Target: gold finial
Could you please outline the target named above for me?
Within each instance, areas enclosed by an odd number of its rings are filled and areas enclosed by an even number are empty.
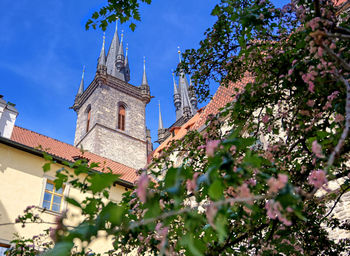
[[[181,64],[181,53],[179,45],[177,48],[178,48],[179,61]]]
[[[143,62],[145,63],[146,62],[145,57],[144,55],[143,57]]]
[[[128,42],[126,45],[126,51],[128,51]]]

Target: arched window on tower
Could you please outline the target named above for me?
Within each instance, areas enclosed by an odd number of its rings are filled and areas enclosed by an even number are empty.
[[[125,117],[126,111],[124,106],[122,105],[120,105],[118,111],[118,129],[125,131]]]
[[[86,110],[87,117],[86,128],[86,132],[88,132],[90,127],[91,115],[91,106],[89,105]]]

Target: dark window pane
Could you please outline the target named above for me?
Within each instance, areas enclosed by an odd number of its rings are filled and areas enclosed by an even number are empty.
[[[50,183],[47,182],[46,185],[46,190],[53,191],[54,185]]]
[[[44,200],[47,201],[51,202],[49,201],[51,201],[51,196],[53,195],[49,194],[51,193],[45,192],[44,196]]]

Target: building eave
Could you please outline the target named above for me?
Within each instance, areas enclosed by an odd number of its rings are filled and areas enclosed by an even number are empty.
[[[39,157],[44,158],[44,153],[52,157],[54,161],[55,161],[60,164],[65,165],[65,163],[74,163],[71,161],[60,157],[32,147],[27,146],[17,142],[0,136],[0,143],[25,152]],[[122,186],[126,188],[130,188],[130,189],[134,188],[134,184],[130,182],[126,181],[122,179],[120,179],[114,183]],[[101,173],[100,171],[92,169],[93,172]]]

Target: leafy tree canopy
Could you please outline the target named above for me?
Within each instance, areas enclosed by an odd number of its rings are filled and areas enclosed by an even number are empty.
[[[89,174],[88,179],[80,181],[65,169],[59,170],[57,177],[57,187],[64,182],[91,194],[82,202],[77,202],[72,198],[67,198],[68,203],[80,208],[85,219],[77,226],[71,227],[64,224],[65,215],[57,221],[57,226],[51,233],[55,246],[46,254],[65,255],[71,251],[76,241],[84,242],[82,248],[73,252],[84,256],[91,242],[102,229],[113,241],[113,249],[109,255],[123,255],[133,252],[143,255],[336,255],[349,250],[349,240],[330,240],[327,230],[349,230],[349,224],[333,216],[333,212],[342,196],[349,191],[349,155],[350,145],[348,137],[350,125],[349,48],[350,30],[348,14],[339,12],[331,1],[309,0],[299,0],[293,1],[280,10],[267,0],[220,0],[211,13],[218,18],[213,27],[207,30],[199,48],[184,52],[185,61],[177,69],[192,72],[197,93],[202,100],[209,96],[208,81],[213,79],[223,86],[229,86],[244,79],[248,81],[243,90],[237,92],[234,102],[229,103],[219,115],[210,118],[204,132],[190,131],[182,140],[174,142],[146,169],[140,171],[140,177],[135,191],[126,192],[120,203],[100,199],[109,197],[109,188],[117,178],[110,174],[103,174],[103,180],[84,162],[70,164],[76,175]],[[139,20],[138,10],[140,1],[126,0],[122,1],[112,1],[93,16],[94,22],[103,28],[118,16],[122,22],[130,18]],[[342,178],[338,189],[332,190],[328,187],[331,182]],[[183,160],[179,167],[173,163],[174,156]],[[33,214],[18,221],[25,223],[32,218]]]

